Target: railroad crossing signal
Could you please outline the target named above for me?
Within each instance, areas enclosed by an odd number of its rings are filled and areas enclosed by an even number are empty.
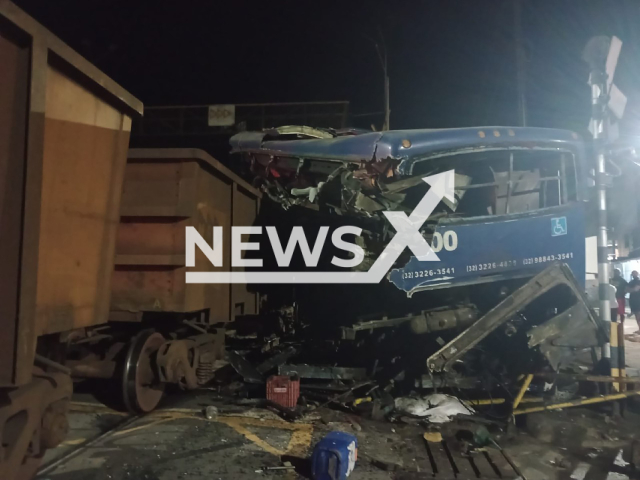
[[[597,237],[598,253],[599,318],[605,324],[611,324],[611,306],[608,294],[609,270],[608,247],[607,196],[606,192],[608,183],[606,167],[607,161],[604,145],[617,135],[617,128],[611,129],[613,117],[620,119],[623,115],[627,97],[613,84],[613,80],[622,43],[617,37],[598,36],[593,38],[587,43],[583,55],[584,60],[591,66],[590,82],[592,96],[592,116],[589,129],[593,135],[595,155],[596,202],[598,209],[598,233]],[[612,339],[610,343],[602,344],[602,359],[611,370],[611,375],[619,376],[617,358],[612,358],[611,347],[616,345]]]
[[[599,119],[592,118],[588,129],[592,134],[596,135],[596,124],[598,128],[598,134],[602,135],[604,122],[607,122],[608,137],[609,141],[617,139],[618,134],[616,121],[622,118],[627,102],[627,98],[613,82],[614,76],[622,46],[622,41],[617,37],[598,36],[591,39],[586,46],[583,57],[590,65],[592,69],[589,81],[590,85],[599,84],[604,91],[599,96],[607,101],[606,108],[610,115],[602,115]],[[598,78],[603,76],[606,78]]]

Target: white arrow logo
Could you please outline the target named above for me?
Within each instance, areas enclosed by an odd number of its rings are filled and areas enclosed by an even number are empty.
[[[439,258],[421,234],[419,230],[443,198],[454,201],[454,170],[422,178],[432,188],[430,188],[409,216],[402,212],[387,211],[383,212],[397,232],[368,272],[247,272],[243,271],[221,272],[186,272],[186,283],[307,283],[311,284],[344,283],[379,283],[391,268],[402,252],[408,247],[419,261],[439,261]]]

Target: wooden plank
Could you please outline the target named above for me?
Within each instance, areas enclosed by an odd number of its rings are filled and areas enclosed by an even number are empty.
[[[431,463],[433,471],[432,472],[436,477],[451,478],[455,476],[456,471],[450,461],[442,441],[436,442],[425,441],[425,443]]]
[[[496,451],[492,449],[490,454],[484,451],[478,452],[472,456],[473,462],[480,474],[480,478],[493,479],[501,478],[499,473],[496,470],[496,466],[493,460],[493,455],[494,457]]]
[[[459,451],[453,451],[450,446],[452,444],[448,442],[449,449],[453,459],[458,471],[456,478],[461,479],[473,479],[477,478],[477,472],[474,465],[469,456],[463,454]]]
[[[500,478],[507,479],[513,479],[518,477],[517,473],[514,470],[509,463],[498,449],[492,448],[488,448],[487,451],[488,458],[491,460],[492,466],[496,468],[500,473]]]

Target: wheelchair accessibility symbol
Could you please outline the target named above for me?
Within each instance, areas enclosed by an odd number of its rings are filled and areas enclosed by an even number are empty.
[[[551,232],[552,237],[555,236],[567,235],[567,222],[566,217],[558,217],[556,218],[551,218],[552,234]]]

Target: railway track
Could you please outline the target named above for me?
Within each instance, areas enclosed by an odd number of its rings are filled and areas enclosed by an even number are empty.
[[[70,414],[100,414],[121,416],[122,419],[106,429],[59,456],[45,463],[39,468],[36,478],[41,478],[69,462],[89,449],[100,444],[112,436],[122,434],[140,428],[145,428],[161,421],[165,421],[177,418],[196,417],[200,412],[195,409],[168,409],[158,410],[148,414],[140,414],[136,415],[117,411],[100,404],[84,402],[72,402],[70,406]]]
[[[37,473],[37,479],[52,472],[59,467],[65,464],[84,452],[88,449],[113,435],[130,427],[133,427],[135,423],[141,420],[145,416],[141,415],[129,415],[123,417],[123,420],[107,430],[79,445],[75,448],[55,459],[41,466]],[[100,410],[97,408],[96,413]]]

